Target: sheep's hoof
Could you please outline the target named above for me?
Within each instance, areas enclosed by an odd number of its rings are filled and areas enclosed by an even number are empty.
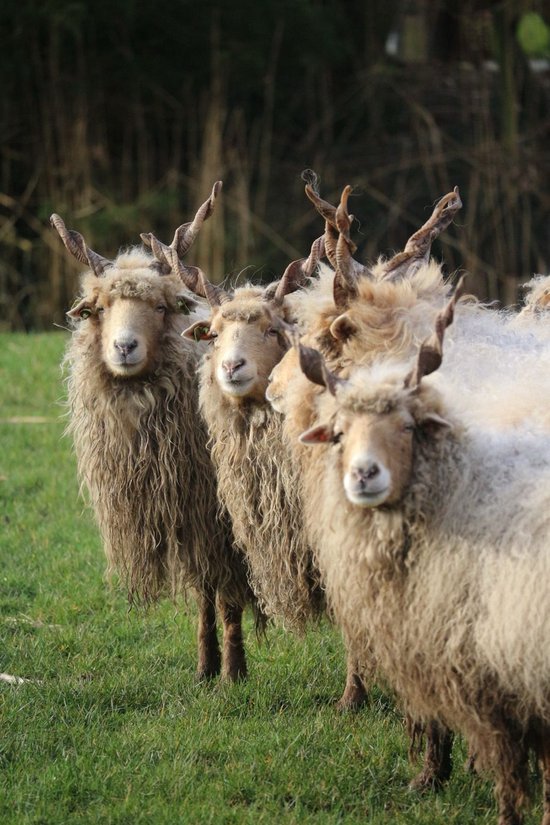
[[[233,668],[226,670],[222,670],[222,678],[224,682],[243,682],[246,678],[248,674],[247,672],[246,665],[243,667]]]
[[[196,670],[195,677],[195,681],[200,684],[200,683],[204,683],[212,681],[213,679],[217,677],[218,673],[214,672],[210,670],[201,670]]]
[[[211,681],[220,674],[221,666],[220,661],[215,661],[207,664],[200,663],[195,674],[195,679],[198,683]]]
[[[421,793],[434,792],[440,791],[445,781],[437,773],[429,769],[423,769],[408,785],[410,791]]]
[[[243,660],[238,662],[233,662],[224,667],[222,671],[222,680],[228,682],[244,681],[247,677],[247,668],[246,661]]]
[[[353,687],[351,688],[346,688],[343,695],[336,704],[336,709],[341,712],[355,712],[362,708],[367,703],[367,692],[361,687]]]

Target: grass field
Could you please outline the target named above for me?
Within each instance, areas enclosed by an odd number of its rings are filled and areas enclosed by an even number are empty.
[[[116,823],[120,825],[184,823],[393,823],[439,825],[497,822],[489,783],[464,773],[465,745],[455,744],[455,772],[449,785],[438,795],[419,796],[406,788],[417,767],[409,763],[401,715],[384,693],[374,689],[367,709],[355,714],[339,714],[332,705],[344,686],[343,652],[337,633],[326,625],[300,640],[273,628],[260,644],[248,620],[247,643],[250,676],[247,683],[198,685],[194,680],[195,654],[193,608],[165,603],[147,613],[128,609],[123,593],[110,590],[103,578],[104,558],[92,517],[79,499],[71,447],[63,433],[59,364],[65,340],[61,333],[35,336],[0,335],[0,671],[33,680],[17,686],[0,682],[0,824],[65,825],[69,823]],[[534,824],[541,817],[537,806],[527,821]]]

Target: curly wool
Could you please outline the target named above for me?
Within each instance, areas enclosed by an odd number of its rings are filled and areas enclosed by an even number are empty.
[[[245,555],[249,564],[251,584],[262,609],[268,616],[279,619],[286,627],[302,630],[308,620],[321,614],[324,608],[324,596],[320,584],[320,576],[310,547],[304,538],[302,509],[299,486],[294,466],[282,441],[281,433],[282,423],[279,417],[268,405],[251,402],[238,406],[227,400],[212,374],[212,362],[207,354],[200,369],[200,407],[210,435],[211,456],[216,469],[219,499],[230,514],[236,543]]]
[[[506,718],[524,738],[550,722],[550,659],[547,642],[550,626],[547,592],[550,562],[547,549],[550,526],[550,447],[547,439],[525,428],[493,433],[475,433],[456,422],[453,432],[443,431],[435,438],[417,436],[412,480],[399,507],[372,509],[351,506],[343,491],[339,447],[324,450],[322,479],[309,477],[306,513],[310,530],[317,536],[320,565],[325,573],[329,603],[356,648],[372,650],[384,675],[416,719],[434,718],[465,734],[476,753],[477,763],[499,772],[508,756],[498,725]],[[444,404],[436,409],[450,419]]]
[[[102,280],[86,274],[83,280],[83,294],[98,293],[162,298],[169,306],[156,370],[145,378],[121,379],[114,377],[103,364],[98,331],[90,322],[77,322],[64,362],[68,369],[69,432],[73,437],[80,479],[87,489],[99,525],[111,571],[117,571],[126,584],[131,598],[149,601],[168,591],[173,595],[191,588],[204,592],[206,584],[215,587],[229,602],[243,605],[251,600],[243,558],[232,547],[229,525],[219,518],[214,471],[206,447],[206,433],[198,411],[196,372],[198,356],[194,347],[179,336],[188,319],[175,313],[175,297],[181,290],[179,279],[150,273],[151,258],[134,250],[129,254],[120,256]]]
[[[412,352],[432,331],[435,314],[448,298],[449,284],[444,281],[440,266],[433,260],[419,268],[411,278],[394,282],[373,280],[366,275],[357,279],[357,294],[351,299],[347,309],[337,308],[334,303],[333,290],[334,272],[324,265],[320,267],[319,278],[308,290],[298,293],[294,302],[295,313],[300,326],[306,332],[302,342],[321,350],[332,369],[342,369],[371,358],[378,353],[390,353],[394,357]],[[355,334],[344,340],[334,338],[330,332],[331,325],[342,314],[348,315],[356,328]]]

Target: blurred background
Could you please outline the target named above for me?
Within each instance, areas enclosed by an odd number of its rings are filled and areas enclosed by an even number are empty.
[[[99,252],[114,257],[119,247],[138,243],[140,231],[151,231],[168,243],[176,226],[190,219],[217,179],[225,181],[214,215],[205,225],[186,262],[202,266],[213,281],[235,275],[274,280],[291,259],[304,256],[324,226],[303,192],[302,170],[312,167],[319,175],[321,196],[335,203],[345,183],[356,187],[350,207],[358,219],[353,236],[359,247],[356,257],[365,263],[398,250],[427,218],[435,201],[458,184],[465,207],[433,252],[444,259],[448,273],[460,268],[472,273],[469,285],[480,297],[515,303],[520,285],[536,273],[550,273],[550,3],[546,0],[244,0],[237,3],[176,0],[2,0],[0,11],[2,94],[0,188],[0,330],[48,329],[62,321],[76,294],[78,263],[69,258],[47,218],[55,210]]]

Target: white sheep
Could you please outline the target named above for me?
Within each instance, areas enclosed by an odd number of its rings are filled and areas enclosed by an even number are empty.
[[[301,435],[302,443],[319,452],[317,466],[305,483],[306,513],[311,530],[317,534],[319,558],[332,608],[355,645],[372,650],[383,673],[416,719],[433,719],[463,733],[476,753],[476,765],[490,769],[495,780],[500,825],[519,825],[527,783],[527,757],[531,749],[542,762],[544,787],[544,825],[550,824],[550,657],[547,650],[550,633],[550,555],[548,545],[550,526],[550,444],[545,431],[525,425],[490,430],[461,421],[445,398],[426,377],[441,364],[443,331],[453,318],[454,299],[438,317],[435,335],[421,347],[414,369],[389,359],[355,370],[347,380],[335,375],[316,351],[300,346],[300,361],[310,379],[328,388],[319,403],[321,422]]]

